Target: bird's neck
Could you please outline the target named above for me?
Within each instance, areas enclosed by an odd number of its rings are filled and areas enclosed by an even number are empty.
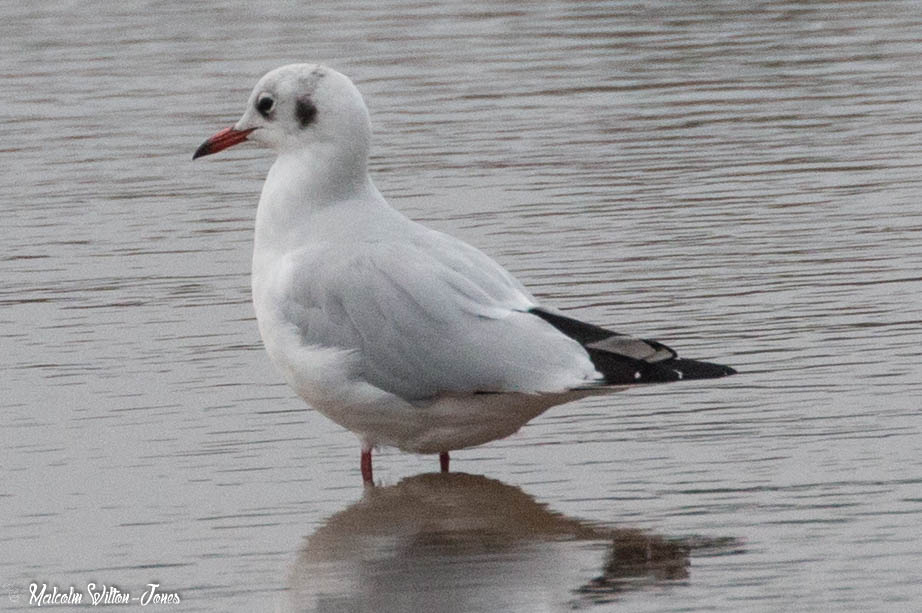
[[[256,249],[268,255],[273,252],[277,254],[286,253],[303,246],[313,231],[336,231],[336,211],[359,207],[387,206],[368,176],[365,161],[323,155],[322,151],[282,153],[271,168],[264,184],[256,219]]]
[[[283,188],[297,193],[301,200],[315,206],[319,206],[350,198],[357,191],[362,190],[367,179],[367,148],[356,147],[354,151],[348,147],[318,144],[308,150],[299,150],[280,153],[269,172],[266,182],[267,187],[272,182],[278,188]]]

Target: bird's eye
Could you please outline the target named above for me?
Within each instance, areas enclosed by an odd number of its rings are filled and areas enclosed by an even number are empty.
[[[275,104],[274,98],[268,94],[262,94],[257,100],[256,105],[256,109],[263,117],[267,117],[273,111]]]

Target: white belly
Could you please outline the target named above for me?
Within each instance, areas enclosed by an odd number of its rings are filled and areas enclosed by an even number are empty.
[[[511,435],[529,421],[552,406],[593,394],[590,389],[550,394],[499,393],[465,394],[447,394],[419,401],[410,402],[363,381],[356,371],[358,360],[351,351],[302,345],[294,338],[282,339],[264,336],[267,350],[291,387],[311,406],[333,421],[356,434],[366,446],[393,446],[405,451],[420,453],[436,453],[474,446]]]

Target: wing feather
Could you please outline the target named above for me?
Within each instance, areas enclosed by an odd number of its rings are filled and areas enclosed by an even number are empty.
[[[411,401],[444,394],[482,392],[553,392],[585,384],[599,377],[585,349],[545,321],[526,312],[536,304],[528,292],[501,267],[478,250],[441,233],[433,232],[421,240],[398,242],[366,242],[349,254],[343,248],[309,249],[288,256],[295,259],[287,269],[299,271],[299,276],[288,280],[285,318],[297,327],[303,343],[352,350],[360,357],[354,376]]]

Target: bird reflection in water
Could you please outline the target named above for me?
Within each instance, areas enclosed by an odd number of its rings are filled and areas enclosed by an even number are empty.
[[[367,488],[362,499],[331,517],[305,541],[289,576],[289,611],[403,611],[540,610],[577,607],[617,599],[621,593],[647,586],[682,582],[689,578],[689,556],[698,553],[738,551],[740,542],[731,538],[672,538],[628,528],[614,528],[565,516],[550,510],[520,489],[492,479],[460,473],[417,475],[387,487]]]

